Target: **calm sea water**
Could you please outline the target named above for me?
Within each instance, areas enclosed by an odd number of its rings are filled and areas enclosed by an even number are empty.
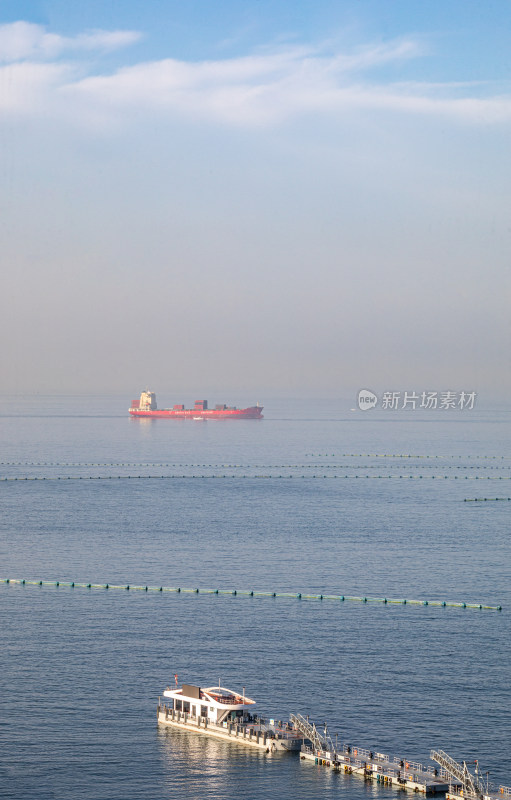
[[[0,584],[1,643],[0,797],[117,799],[196,798],[394,798],[393,791],[325,771],[290,755],[271,756],[156,726],[156,700],[176,672],[184,682],[242,688],[257,701],[260,712],[281,718],[294,711],[309,715],[343,740],[425,762],[432,747],[447,750],[455,759],[479,760],[495,782],[511,783],[509,728],[510,692],[510,501],[463,502],[473,498],[511,497],[510,414],[502,412],[353,414],[345,404],[269,401],[262,421],[211,422],[130,420],[124,398],[38,398],[4,400],[0,409],[1,477],[19,479],[1,481],[1,577],[373,596],[502,604],[503,612],[423,606],[59,588]]]

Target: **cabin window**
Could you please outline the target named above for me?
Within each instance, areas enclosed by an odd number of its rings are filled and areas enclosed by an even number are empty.
[[[191,709],[192,716],[195,717],[196,715],[196,707],[194,704]]]
[[[182,702],[180,699],[176,699],[175,702],[175,709],[179,711],[183,710],[182,709]]]
[[[183,701],[183,712],[188,713],[190,712],[190,702],[188,701]]]
[[[208,711],[208,710],[207,706],[201,706],[201,716],[203,717],[207,717]]]

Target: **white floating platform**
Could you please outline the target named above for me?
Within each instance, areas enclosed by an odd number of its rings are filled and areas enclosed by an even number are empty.
[[[222,723],[218,724],[200,716],[192,716],[185,712],[177,711],[159,703],[157,710],[157,720],[159,724],[209,736],[239,744],[260,749],[269,753],[281,751],[299,751],[303,743],[303,738],[294,731],[282,726],[251,722],[245,723]]]
[[[434,768],[425,768],[420,764],[409,762],[377,753],[358,748],[343,749],[339,751],[315,751],[311,748],[304,746],[301,750],[301,759],[314,762],[319,765],[328,767],[347,774],[352,774],[360,776],[367,780],[372,780],[396,789],[405,789],[426,794],[434,794],[446,792],[450,784],[447,776],[435,775]]]
[[[494,789],[489,789],[483,793],[483,800],[509,800],[511,797],[511,787],[501,785]],[[475,800],[474,796],[464,793],[461,787],[457,789],[451,786],[446,795],[446,800]]]

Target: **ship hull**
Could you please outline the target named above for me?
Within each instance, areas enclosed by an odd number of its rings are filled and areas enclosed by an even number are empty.
[[[255,406],[243,409],[206,409],[198,411],[197,409],[184,409],[180,410],[172,409],[164,409],[148,410],[136,408],[129,408],[130,416],[157,419],[185,419],[218,420],[241,419],[262,419],[263,406]]]

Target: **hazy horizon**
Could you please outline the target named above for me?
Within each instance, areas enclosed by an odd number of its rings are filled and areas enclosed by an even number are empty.
[[[112,5],[90,0],[75,8],[56,0],[6,1],[0,11],[0,146],[3,289],[0,321],[4,342],[2,384],[7,393],[125,394],[128,401],[147,386],[161,397],[187,402],[195,395],[235,403],[240,396],[349,397],[358,389],[465,390],[503,402],[511,391],[509,291],[510,287],[509,160],[511,101],[508,68],[509,5],[495,5],[484,15],[476,2],[380,3],[280,2],[197,4],[122,2]]]

